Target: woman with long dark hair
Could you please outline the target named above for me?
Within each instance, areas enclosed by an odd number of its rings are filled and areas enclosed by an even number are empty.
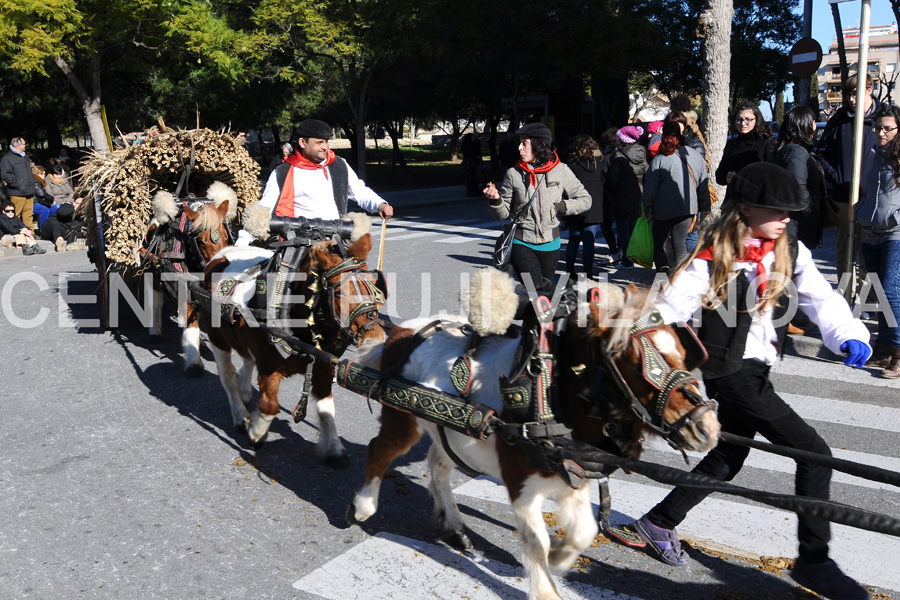
[[[802,104],[791,109],[785,116],[780,129],[775,163],[787,169],[797,181],[805,208],[790,214],[791,221],[788,225],[788,233],[796,237],[809,248],[820,247],[822,238],[821,215],[822,204],[826,197],[824,172],[813,152],[816,127],[816,116],[812,109]]]
[[[673,240],[675,263],[679,263],[688,255],[685,242],[695,216],[710,210],[708,176],[704,158],[695,150],[685,145],[682,136],[682,124],[674,119],[663,124],[662,139],[657,156],[651,162],[645,180],[643,192],[643,204],[652,221],[652,230],[654,246],[654,262],[658,272],[667,272],[670,266],[666,253],[666,241],[670,234]]]
[[[551,292],[560,250],[559,223],[557,215],[567,216],[582,213],[591,207],[591,197],[579,180],[565,164],[561,163],[551,144],[552,140],[550,129],[541,123],[529,123],[514,133],[519,139],[519,161],[515,167],[507,170],[499,190],[491,184],[484,189],[484,195],[490,200],[489,212],[494,219],[519,218],[511,253],[511,265],[515,273],[527,287],[530,283],[540,292]]]
[[[727,185],[735,174],[743,167],[756,162],[772,162],[775,157],[775,146],[771,130],[756,104],[743,100],[734,107],[731,119],[734,135],[726,144],[722,158],[715,172],[715,179],[719,185]]]
[[[583,271],[591,280],[597,276],[594,264],[595,242],[600,232],[603,220],[603,194],[606,163],[597,142],[590,135],[580,134],[571,139],[568,166],[590,195],[592,200],[591,207],[583,213],[565,218],[569,234],[566,250],[566,270],[570,276],[575,277],[575,262],[580,245],[583,247]]]
[[[883,105],[876,114],[874,129],[877,143],[871,165],[862,185],[862,193],[857,215],[862,231],[861,249],[867,271],[878,275],[894,318],[900,322],[900,136],[897,131],[900,126],[900,107]],[[878,312],[878,331],[873,360],[868,365],[882,367],[881,377],[892,379],[900,378],[900,327],[889,327],[883,310]]]

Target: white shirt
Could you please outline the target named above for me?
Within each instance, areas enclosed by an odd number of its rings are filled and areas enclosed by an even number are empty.
[[[798,300],[798,308],[819,327],[826,348],[839,355],[841,344],[852,339],[868,343],[870,338],[869,331],[861,321],[853,318],[850,308],[842,296],[838,295],[817,269],[812,259],[811,252],[799,241],[799,248],[793,280],[796,284],[797,293],[792,295]],[[700,307],[709,285],[708,261],[695,258],[688,267],[661,292],[657,300],[657,307],[666,323],[686,321],[697,312],[694,323],[700,324]],[[762,313],[754,310],[743,358],[757,360],[770,365],[777,361],[777,337],[771,308]],[[752,306],[756,301],[758,266],[755,262],[734,261],[733,266],[735,271],[745,271],[750,285],[749,293],[755,296],[747,303]],[[775,256],[774,252],[770,252],[761,260],[767,274],[771,274]],[[790,320],[793,313],[790,309],[784,319]]]
[[[307,218],[318,218],[326,220],[338,220],[340,216],[335,202],[332,181],[333,174],[329,166],[325,168],[329,171],[327,179],[323,169],[312,170],[292,167],[294,191],[294,216],[301,216]],[[346,169],[348,174],[348,198],[355,201],[360,207],[369,212],[377,212],[379,205],[386,202],[365,184],[348,165]],[[271,210],[277,205],[280,195],[276,173],[273,169],[265,187],[259,204]],[[240,247],[250,245],[254,238],[251,234],[242,229],[235,244]],[[334,160],[345,160],[337,156]]]

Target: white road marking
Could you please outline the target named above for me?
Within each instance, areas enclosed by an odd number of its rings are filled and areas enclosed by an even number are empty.
[[[439,600],[458,600],[462,598],[473,600],[523,600],[526,593],[523,567],[509,565],[469,554],[463,555],[445,547],[386,533],[378,533],[322,566],[293,584],[294,588],[331,600],[345,600],[349,598],[364,598],[368,600],[417,600],[423,598]],[[581,600],[588,598],[595,600],[642,600],[634,596],[619,594],[594,586],[566,581],[560,577],[555,577],[559,592],[564,599]]]
[[[738,503],[711,497],[692,510],[677,530],[685,537],[710,540],[722,545],[762,556],[781,556],[791,558],[796,556],[796,515],[790,512],[754,505]],[[832,524],[832,540],[830,554],[847,574],[866,584],[900,591],[900,570],[885,567],[882,559],[892,561],[900,552],[900,539],[854,528]],[[611,520],[616,525],[628,524],[643,515],[666,496],[668,489],[613,478],[610,482],[613,512]],[[473,497],[496,503],[509,503],[505,487],[487,478],[477,478],[453,490],[455,494]],[[597,504],[596,486],[592,486],[592,501]],[[554,504],[547,502],[545,510],[554,510]]]
[[[786,393],[778,394],[804,419],[892,432],[900,432],[900,409],[810,396]]]
[[[775,472],[793,474],[796,470],[796,463],[792,459],[752,449],[744,465],[748,467],[762,469]],[[896,458],[847,450],[832,448],[832,453],[835,458],[851,461],[900,473],[900,458]],[[840,472],[834,470],[832,482],[873,489],[877,489],[900,494],[900,488],[888,484],[872,481]],[[645,450],[669,453],[673,452],[667,443],[658,437],[651,437],[646,440]],[[693,452],[687,452],[694,466],[704,454]],[[758,434],[755,439],[763,442],[768,441]],[[644,456],[644,460],[653,462],[652,457]]]
[[[426,237],[453,234],[463,234],[475,232],[483,232],[487,226],[493,226],[499,230],[499,223],[494,220],[489,222],[479,223],[469,226],[446,226],[442,223],[438,223],[433,226],[429,230],[397,235],[390,234],[386,237],[386,241],[397,241]]]

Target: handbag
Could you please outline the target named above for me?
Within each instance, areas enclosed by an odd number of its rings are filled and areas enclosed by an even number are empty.
[[[637,221],[631,235],[626,254],[631,261],[645,268],[652,268],[653,264],[653,251],[654,249],[652,231],[649,221],[644,215],[643,203],[641,206],[641,216]]]
[[[838,226],[839,222],[839,207],[835,201],[830,196],[826,195],[823,199],[821,206],[820,224],[822,229],[825,229]]]
[[[546,178],[546,173],[538,183],[531,197],[524,207],[517,213],[510,223],[503,225],[503,231],[495,243],[493,255],[493,266],[499,270],[503,270],[510,264],[513,243],[517,228],[525,213],[532,203],[537,195],[541,184]]]

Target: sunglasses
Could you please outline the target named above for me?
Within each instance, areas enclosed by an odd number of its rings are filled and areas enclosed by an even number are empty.
[[[1,212],[13,214],[15,213],[15,210],[13,209],[5,209]]]
[[[882,132],[889,133],[898,129],[898,127],[889,127],[875,126],[871,129],[876,133]]]
[[[751,117],[753,118],[737,118],[735,119],[735,123],[751,123],[757,120],[756,119],[755,117]]]

